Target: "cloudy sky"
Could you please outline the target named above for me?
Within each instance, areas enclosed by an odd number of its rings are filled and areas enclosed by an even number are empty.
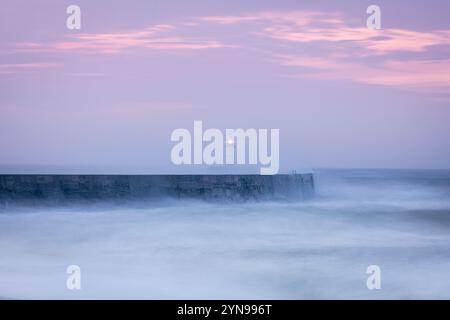
[[[109,168],[116,170],[149,172],[170,169],[171,132],[178,127],[192,130],[193,120],[202,120],[205,127],[226,128],[280,128],[280,160],[282,170],[322,167],[430,168],[450,168],[450,3],[446,1],[367,1],[363,0],[345,1],[271,1],[251,0],[129,1],[107,0],[39,1],[5,0],[0,6],[0,166],[47,166],[73,168]],[[382,30],[368,30],[366,9],[371,3],[381,6]],[[68,30],[66,9],[71,3],[81,7],[81,30]]]

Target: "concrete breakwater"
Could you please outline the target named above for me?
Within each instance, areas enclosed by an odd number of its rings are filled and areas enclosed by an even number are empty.
[[[314,194],[314,182],[312,174],[280,174],[278,175],[0,175],[0,205],[7,206],[11,204],[30,204],[52,202],[103,200],[143,200],[163,198],[189,198],[210,200],[219,199],[239,200],[266,199],[276,200],[278,199],[297,200],[307,199]]]

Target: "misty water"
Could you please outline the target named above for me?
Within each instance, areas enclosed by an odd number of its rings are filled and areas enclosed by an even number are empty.
[[[316,194],[314,199],[303,202],[273,202],[215,203],[167,200],[152,204],[102,205],[75,207],[27,209],[8,209],[0,212],[0,298],[51,298],[74,299],[86,298],[165,299],[334,299],[360,298],[364,299],[399,298],[439,299],[450,298],[450,171],[432,171],[330,170],[315,172]],[[66,267],[77,264],[81,269],[81,290],[67,290],[66,285]],[[369,265],[378,265],[381,269],[381,290],[368,290],[366,269]]]

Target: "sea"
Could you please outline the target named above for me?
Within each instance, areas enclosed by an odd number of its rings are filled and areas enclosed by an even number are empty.
[[[208,202],[189,200],[162,200],[154,203],[100,204],[77,206],[2,209],[0,213],[0,298],[5,299],[450,299],[450,170],[397,170],[323,169],[314,171],[315,196],[307,201],[288,201]],[[370,285],[374,265],[377,271],[377,288]],[[72,266],[76,266],[78,289],[70,285],[74,277]]]

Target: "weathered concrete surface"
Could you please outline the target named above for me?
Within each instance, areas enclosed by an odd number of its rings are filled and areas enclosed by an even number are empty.
[[[142,175],[0,175],[0,204],[6,206],[11,203],[62,202],[82,200],[150,199],[167,197],[176,198],[195,198],[211,200],[218,199],[242,200],[255,199],[286,199],[299,200],[311,197],[314,192],[314,183],[312,174],[294,174],[290,175]]]

